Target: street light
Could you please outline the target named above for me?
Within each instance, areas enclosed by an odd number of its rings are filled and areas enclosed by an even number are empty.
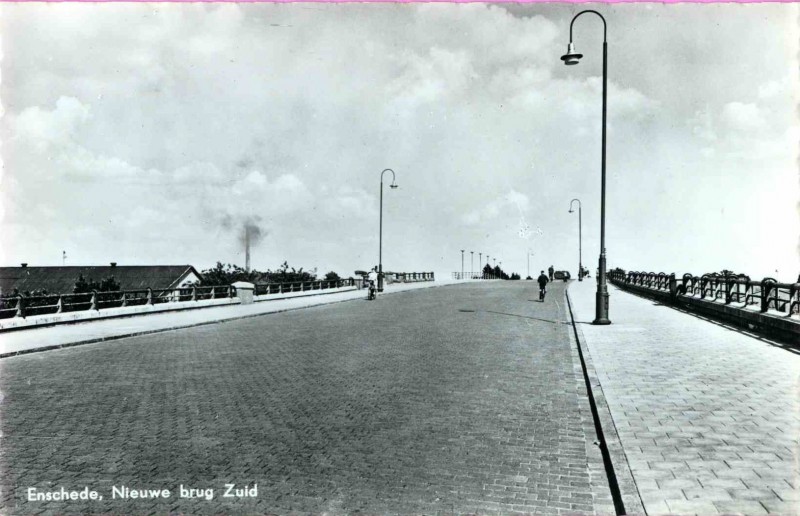
[[[470,279],[475,279],[473,278],[474,274],[473,261],[474,255],[474,251],[470,251],[471,256],[470,269]]]
[[[461,260],[462,264],[461,265],[461,277],[460,279],[464,280],[464,250],[461,250]]]
[[[399,186],[395,184],[395,172],[391,169],[384,169],[381,174],[380,187],[380,198],[379,231],[379,253],[378,276],[378,283],[377,292],[383,292],[383,280],[382,257],[382,211],[383,189],[383,176],[387,171],[392,173],[392,183],[389,188],[395,189]]]
[[[530,256],[533,255],[533,254],[530,248],[528,248],[526,257],[527,259],[527,278],[529,278],[531,277],[530,272]]]
[[[480,273],[480,277],[483,278],[483,273],[482,254],[484,253],[480,252],[479,253],[479,261]]]
[[[603,51],[603,76],[602,99],[602,143],[601,166],[601,234],[598,283],[596,295],[596,317],[592,324],[601,325],[612,324],[608,317],[609,313],[609,297],[606,280],[605,218],[606,163],[606,124],[607,102],[607,28],[606,21],[601,14],[593,10],[584,10],[575,15],[570,24],[570,38],[567,53],[561,58],[566,65],[576,65],[583,56],[575,52],[572,35],[574,22],[580,16],[585,13],[594,13],[603,21],[604,30]]]
[[[578,281],[582,281],[583,274],[582,261],[582,231],[581,212],[582,206],[580,200],[576,198],[570,202],[570,208],[569,213],[573,213],[574,211],[572,208],[573,202],[577,201],[579,205],[579,211],[578,209],[579,217],[579,262]]]

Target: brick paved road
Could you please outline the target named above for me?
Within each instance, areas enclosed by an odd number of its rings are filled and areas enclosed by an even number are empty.
[[[575,350],[569,344],[562,284],[554,285],[545,304],[535,303],[532,282],[490,282],[386,295],[375,302],[357,301],[6,359],[2,360],[2,445],[0,459],[4,513],[164,512],[211,513],[365,512],[370,513],[472,512],[607,513],[613,512],[602,467]],[[62,486],[68,489],[95,488],[105,499],[91,502],[26,502],[25,488],[54,489]],[[173,490],[170,500],[111,500],[111,485]],[[220,497],[224,484],[258,485],[258,497],[232,500]],[[178,485],[217,490],[212,501],[198,501],[176,498]]]

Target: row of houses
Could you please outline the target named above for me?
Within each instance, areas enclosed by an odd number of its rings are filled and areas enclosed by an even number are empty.
[[[99,281],[112,276],[120,286],[121,290],[158,289],[176,289],[198,281],[202,277],[192,265],[154,265],[120,266],[114,261],[107,266],[29,266],[25,262],[18,267],[0,267],[0,297],[10,295],[16,291],[20,293],[45,290],[49,293],[58,294],[71,293],[77,280],[81,275],[85,278]]]

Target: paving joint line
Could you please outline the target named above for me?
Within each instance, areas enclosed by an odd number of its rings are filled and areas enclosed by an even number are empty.
[[[564,292],[569,314],[572,321],[573,333],[589,398],[589,402],[602,456],[612,498],[617,516],[637,514],[647,515],[643,502],[618,433],[590,354],[585,336],[575,320],[571,298],[568,291],[569,284]]]

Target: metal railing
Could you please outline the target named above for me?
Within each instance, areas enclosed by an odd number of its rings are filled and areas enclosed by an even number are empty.
[[[283,282],[255,284],[254,289],[254,295],[258,296],[267,295],[289,293],[338,288],[349,286],[355,286],[355,281],[352,277],[347,279],[306,281],[294,282]]]
[[[193,301],[209,299],[231,298],[236,296],[235,287],[219,284],[218,286],[198,286],[173,289],[147,289],[82,293],[76,294],[54,294],[31,296],[20,295],[0,298],[0,319],[37,315],[96,310],[134,306]]]
[[[610,281],[621,286],[631,285],[668,293],[674,299],[680,296],[724,303],[725,305],[740,304],[742,308],[756,307],[762,314],[772,310],[790,317],[800,313],[800,283],[780,283],[772,278],[765,278],[759,281],[753,281],[745,274],[721,273],[714,273],[697,276],[688,273],[677,279],[675,274],[647,272],[627,272],[621,269],[615,269],[608,273]]]
[[[484,279],[489,280],[496,279],[500,279],[497,275],[493,274],[484,274],[480,272],[467,273],[453,272],[452,275],[453,279],[458,280],[472,279],[479,280]]]
[[[384,273],[384,279],[389,283],[403,283],[427,281],[433,281],[435,280],[433,272],[393,272],[391,273]]]

